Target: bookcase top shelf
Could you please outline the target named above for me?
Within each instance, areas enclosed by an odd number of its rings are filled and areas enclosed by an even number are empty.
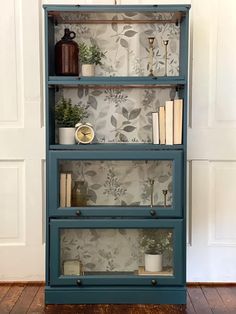
[[[50,85],[66,85],[70,86],[85,85],[96,85],[103,86],[101,85],[112,86],[117,86],[122,85],[123,89],[124,86],[131,87],[135,86],[138,87],[148,87],[150,86],[151,88],[161,86],[167,86],[167,87],[171,86],[182,85],[186,84],[186,80],[185,80],[184,76],[168,76],[152,77],[148,76],[144,77],[138,76],[140,77],[123,77],[119,76],[105,77],[100,76],[98,77],[82,77],[72,76],[68,77],[64,76],[49,76],[48,83]]]

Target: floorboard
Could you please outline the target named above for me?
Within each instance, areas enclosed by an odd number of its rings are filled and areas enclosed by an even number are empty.
[[[227,309],[227,314],[235,314],[236,312],[236,287],[217,287],[217,290],[222,301],[225,305]]]
[[[39,286],[38,292],[36,294],[29,308],[27,313],[33,314],[34,313],[44,313],[44,286]]]
[[[25,285],[23,284],[18,284],[14,285],[10,285],[12,286],[10,288],[2,299],[0,303],[0,312],[1,314],[10,313],[12,309],[22,293],[25,287]]]
[[[189,295],[194,308],[196,313],[207,314],[211,314],[213,313],[206,299],[200,286],[196,287],[189,287],[188,290]]]
[[[204,285],[195,285],[188,287],[187,302],[187,306],[181,305],[114,305],[109,304],[87,305],[44,305],[44,285],[39,283],[9,283],[1,284],[0,282],[0,314],[10,313],[13,314],[25,314],[23,313],[38,314],[42,313],[51,314],[179,314],[183,313],[188,314],[236,314],[236,286],[221,285],[217,286]]]
[[[39,289],[39,286],[35,286],[26,285],[20,296],[14,306],[11,311],[11,314],[22,314],[27,313],[28,310],[30,306],[33,301],[35,296]]]
[[[202,290],[209,305],[211,309],[214,314],[228,314],[227,309],[220,296],[216,288],[214,287],[204,287],[203,285]]]

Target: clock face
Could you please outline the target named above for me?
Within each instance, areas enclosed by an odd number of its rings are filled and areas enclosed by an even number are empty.
[[[93,128],[87,125],[83,125],[79,127],[78,127],[75,133],[75,137],[78,142],[84,144],[86,144],[91,143],[94,137],[94,132]]]

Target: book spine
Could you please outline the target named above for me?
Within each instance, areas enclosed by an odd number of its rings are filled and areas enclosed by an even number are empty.
[[[166,145],[173,145],[173,101],[166,101]]]
[[[153,114],[152,112],[152,121],[153,137],[153,144],[159,144],[159,117],[158,112],[154,112]]]
[[[60,176],[60,207],[66,207],[66,175],[65,173],[61,173]]]
[[[66,207],[71,207],[71,195],[72,181],[72,177],[70,173],[68,173],[66,177]]]
[[[163,106],[162,105],[159,109],[159,117],[160,133],[160,144],[165,144],[166,142],[166,136],[165,132],[166,134],[165,119],[165,107]]]
[[[183,120],[183,100],[181,99],[178,99],[174,100],[174,144],[182,144],[182,138]]]

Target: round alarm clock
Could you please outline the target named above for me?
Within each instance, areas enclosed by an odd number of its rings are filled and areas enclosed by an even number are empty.
[[[89,123],[79,123],[75,125],[76,130],[75,133],[75,139],[77,143],[86,144],[88,144],[92,142],[94,138],[95,132],[94,134],[94,130],[91,124]]]

